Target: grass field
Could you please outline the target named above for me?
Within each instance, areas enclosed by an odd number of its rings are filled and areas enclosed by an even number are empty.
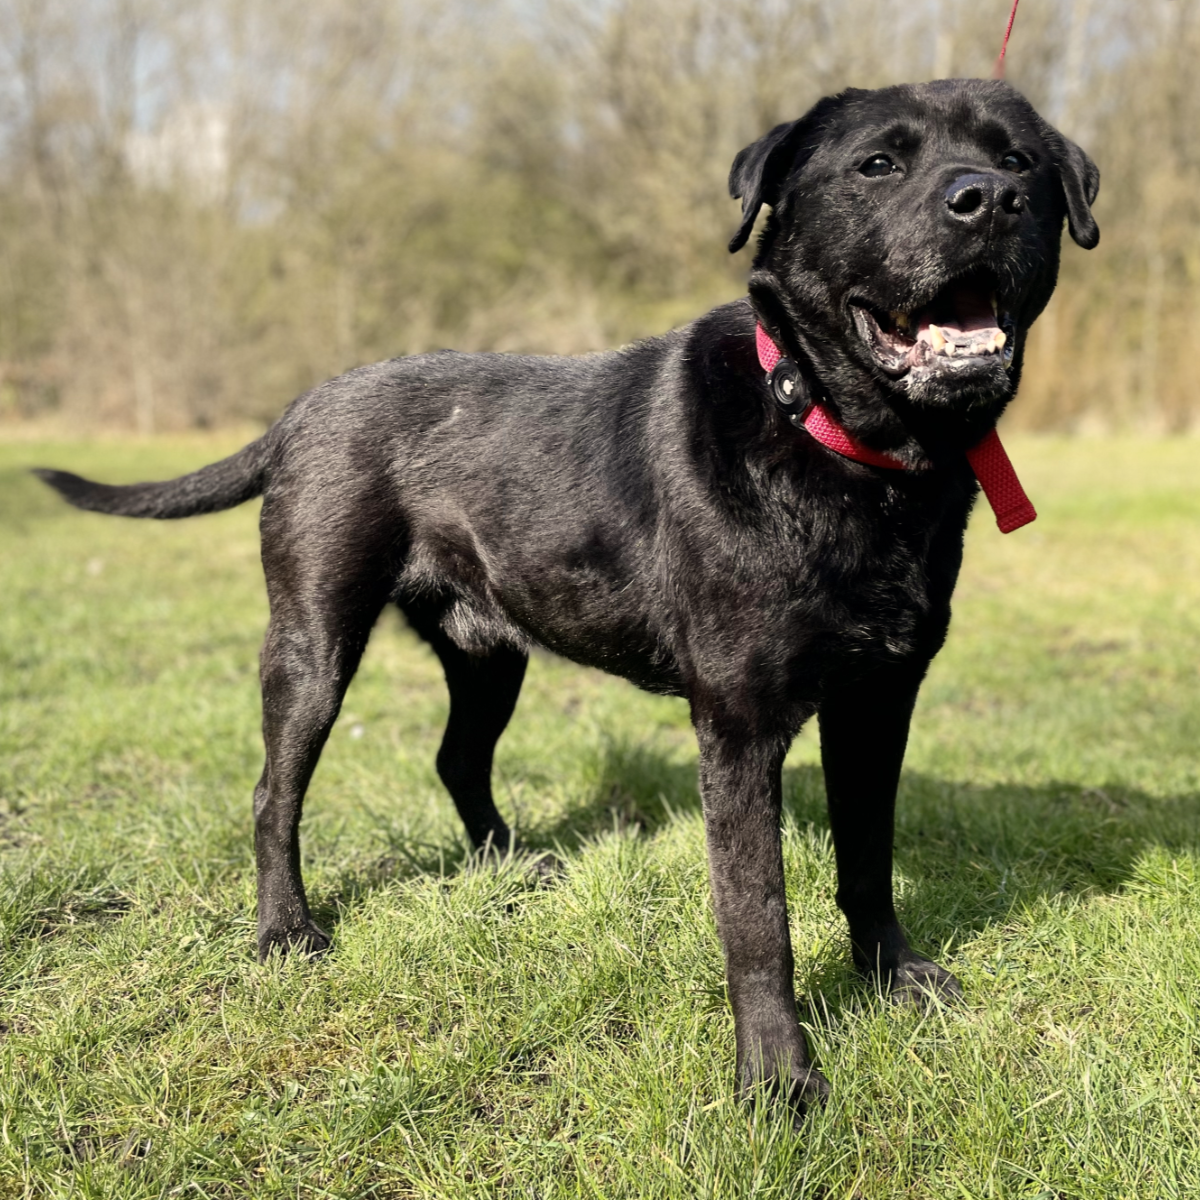
[[[786,765],[786,852],[802,1017],[835,1099],[800,1129],[732,1101],[732,1026],[707,888],[692,739],[684,705],[539,655],[497,760],[499,803],[535,847],[561,846],[569,871],[554,889],[529,890],[517,870],[463,872],[464,843],[432,765],[447,703],[437,664],[392,615],[378,628],[310,791],[304,829],[308,891],[336,946],[321,960],[255,964],[250,794],[261,763],[255,655],[266,617],[253,507],[183,523],[129,522],[70,511],[23,470],[39,462],[122,480],[173,475],[233,448],[212,439],[128,445],[0,444],[0,1196],[589,1197],[890,1197],[1193,1198],[1200,1194],[1200,500],[1195,443],[1014,441],[1011,452],[1042,515],[1036,526],[1003,538],[982,510],[973,521],[951,637],[922,693],[902,787],[897,854],[903,921],[964,982],[967,1004],[921,1016],[893,1010],[851,973],[835,890],[814,730],[802,733]]]

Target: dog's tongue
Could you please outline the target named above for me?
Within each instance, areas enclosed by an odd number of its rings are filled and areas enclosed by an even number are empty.
[[[936,353],[943,353],[947,343],[975,352],[997,351],[1003,347],[1006,337],[999,328],[990,297],[979,290],[967,286],[951,290],[947,305],[927,308],[916,314],[918,326],[916,340],[930,345]],[[934,320],[935,311],[948,312],[942,320]]]

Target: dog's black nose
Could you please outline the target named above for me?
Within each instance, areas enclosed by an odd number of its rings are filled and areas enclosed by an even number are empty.
[[[1009,177],[993,174],[975,173],[958,176],[945,191],[946,206],[955,221],[971,224],[983,223],[995,217],[1013,217],[1024,211],[1024,197]]]

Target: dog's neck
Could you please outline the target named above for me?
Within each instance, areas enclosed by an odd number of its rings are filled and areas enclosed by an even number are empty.
[[[759,363],[766,375],[766,385],[793,423],[839,455],[870,466],[892,470],[918,470],[894,456],[871,448],[850,434],[827,406],[812,400],[792,402],[779,383],[788,381],[788,368],[793,366],[760,324],[756,323],[756,343]],[[966,457],[994,513],[1001,532],[1008,533],[1033,521],[1037,514],[1023,489],[994,427],[980,442],[966,450]]]
[[[800,384],[796,388],[798,403],[789,405],[784,410],[795,425],[804,429],[824,445],[845,457],[861,463],[887,469],[903,470],[912,469],[909,464],[891,454],[873,449],[848,432],[828,407],[807,396],[800,400],[804,385]],[[791,381],[786,371],[776,378],[776,368],[782,363],[786,368],[792,365],[762,326],[756,323],[756,346],[759,362],[765,373],[777,401],[787,405],[787,400],[780,392],[780,378],[785,385]]]

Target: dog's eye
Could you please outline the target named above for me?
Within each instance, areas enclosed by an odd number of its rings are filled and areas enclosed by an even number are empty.
[[[1031,162],[1021,152],[1009,151],[1001,160],[999,166],[1004,170],[1016,173],[1022,173],[1031,168]]]
[[[862,175],[873,178],[887,176],[898,170],[890,158],[882,154],[871,157],[858,168]]]

